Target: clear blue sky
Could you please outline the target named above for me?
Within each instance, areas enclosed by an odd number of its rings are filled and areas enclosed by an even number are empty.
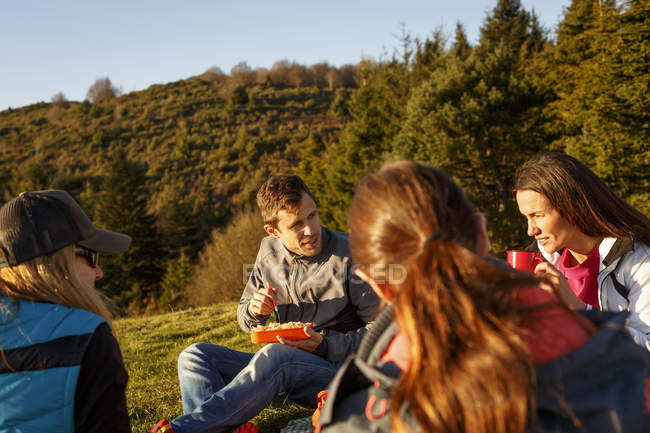
[[[497,0],[330,0],[326,1],[296,0],[186,0],[114,0],[110,1],[86,0],[3,0],[0,4],[0,110],[50,100],[55,93],[62,91],[68,100],[81,101],[97,78],[108,76],[124,93],[201,74],[213,65],[227,72],[240,61],[246,61],[252,67],[271,67],[275,61],[285,59],[307,65],[325,61],[336,66],[358,62],[364,57],[380,58],[398,46],[397,38],[403,26],[412,36],[424,39],[440,26],[451,38],[457,21],[463,23],[470,41],[477,42],[480,27],[489,11],[496,5]],[[523,8],[535,10],[542,24],[552,32],[571,0],[522,0]]]

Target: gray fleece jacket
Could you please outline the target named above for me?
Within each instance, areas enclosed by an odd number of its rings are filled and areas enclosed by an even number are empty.
[[[291,321],[312,322],[315,330],[324,335],[324,342],[317,349],[315,353],[332,362],[341,362],[351,353],[357,349],[366,330],[366,326],[372,321],[379,305],[379,299],[370,287],[352,273],[347,235],[322,227],[323,248],[320,254],[314,257],[296,256],[286,249],[279,239],[270,236],[263,239],[253,268],[239,303],[237,314],[239,326],[246,332],[258,325],[264,325],[270,316],[256,316],[249,311],[250,300],[255,292],[269,284],[278,290],[279,303],[275,309],[275,315],[278,322],[283,323]]]

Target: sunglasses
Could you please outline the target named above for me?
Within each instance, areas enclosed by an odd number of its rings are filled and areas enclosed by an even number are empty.
[[[94,268],[97,267],[98,263],[99,256],[99,252],[77,245],[75,248],[75,256],[81,257],[85,258],[90,266]]]

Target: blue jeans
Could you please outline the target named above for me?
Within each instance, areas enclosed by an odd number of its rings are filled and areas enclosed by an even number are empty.
[[[275,397],[284,396],[302,405],[315,406],[317,393],[325,389],[341,364],[330,362],[316,355],[281,344],[273,343],[267,345],[254,354],[232,350],[221,346],[204,343],[198,343],[188,347],[179,355],[178,370],[184,414],[170,422],[176,433],[205,432],[231,432],[261,412]]]

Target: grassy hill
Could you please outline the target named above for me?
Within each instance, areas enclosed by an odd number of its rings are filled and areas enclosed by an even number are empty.
[[[242,332],[236,322],[236,302],[218,304],[211,306],[141,318],[120,319],[113,323],[114,332],[119,342],[126,367],[129,374],[129,383],[127,391],[127,400],[133,433],[141,433],[148,430],[162,418],[171,419],[182,414],[182,408],[176,363],[178,355],[188,345],[198,342],[208,342],[223,345],[237,350],[254,352],[262,346],[252,344],[248,335]],[[276,433],[292,419],[311,415],[312,410],[302,408],[288,401],[278,400],[253,419],[263,433]]]
[[[350,97],[350,89],[324,83],[293,85],[285,83],[206,74],[103,100],[72,102],[59,99],[0,112],[0,197],[6,201],[23,191],[55,188],[68,190],[98,226],[130,234],[135,241],[125,254],[103,258],[102,265],[106,277],[101,287],[126,312],[133,313],[174,303],[183,293],[193,265],[215,229],[224,229],[233,218],[247,208],[253,207],[256,191],[271,173],[296,171],[306,155],[318,158],[350,119],[345,110],[345,103]]]
[[[64,187],[79,196],[87,182],[97,188],[116,151],[123,149],[131,160],[144,164],[147,170],[147,187],[152,196],[149,204],[152,211],[159,213],[171,191],[178,187],[181,194],[189,194],[203,205],[227,212],[248,201],[258,186],[257,182],[271,171],[291,168],[299,162],[299,145],[313,135],[319,143],[326,141],[344,124],[345,118],[332,114],[329,108],[337,92],[325,88],[311,87],[277,87],[269,84],[252,83],[231,89],[233,83],[203,80],[197,76],[185,80],[159,85],[101,102],[73,102],[41,103],[0,112],[0,178],[6,199],[25,189],[48,187]]]

